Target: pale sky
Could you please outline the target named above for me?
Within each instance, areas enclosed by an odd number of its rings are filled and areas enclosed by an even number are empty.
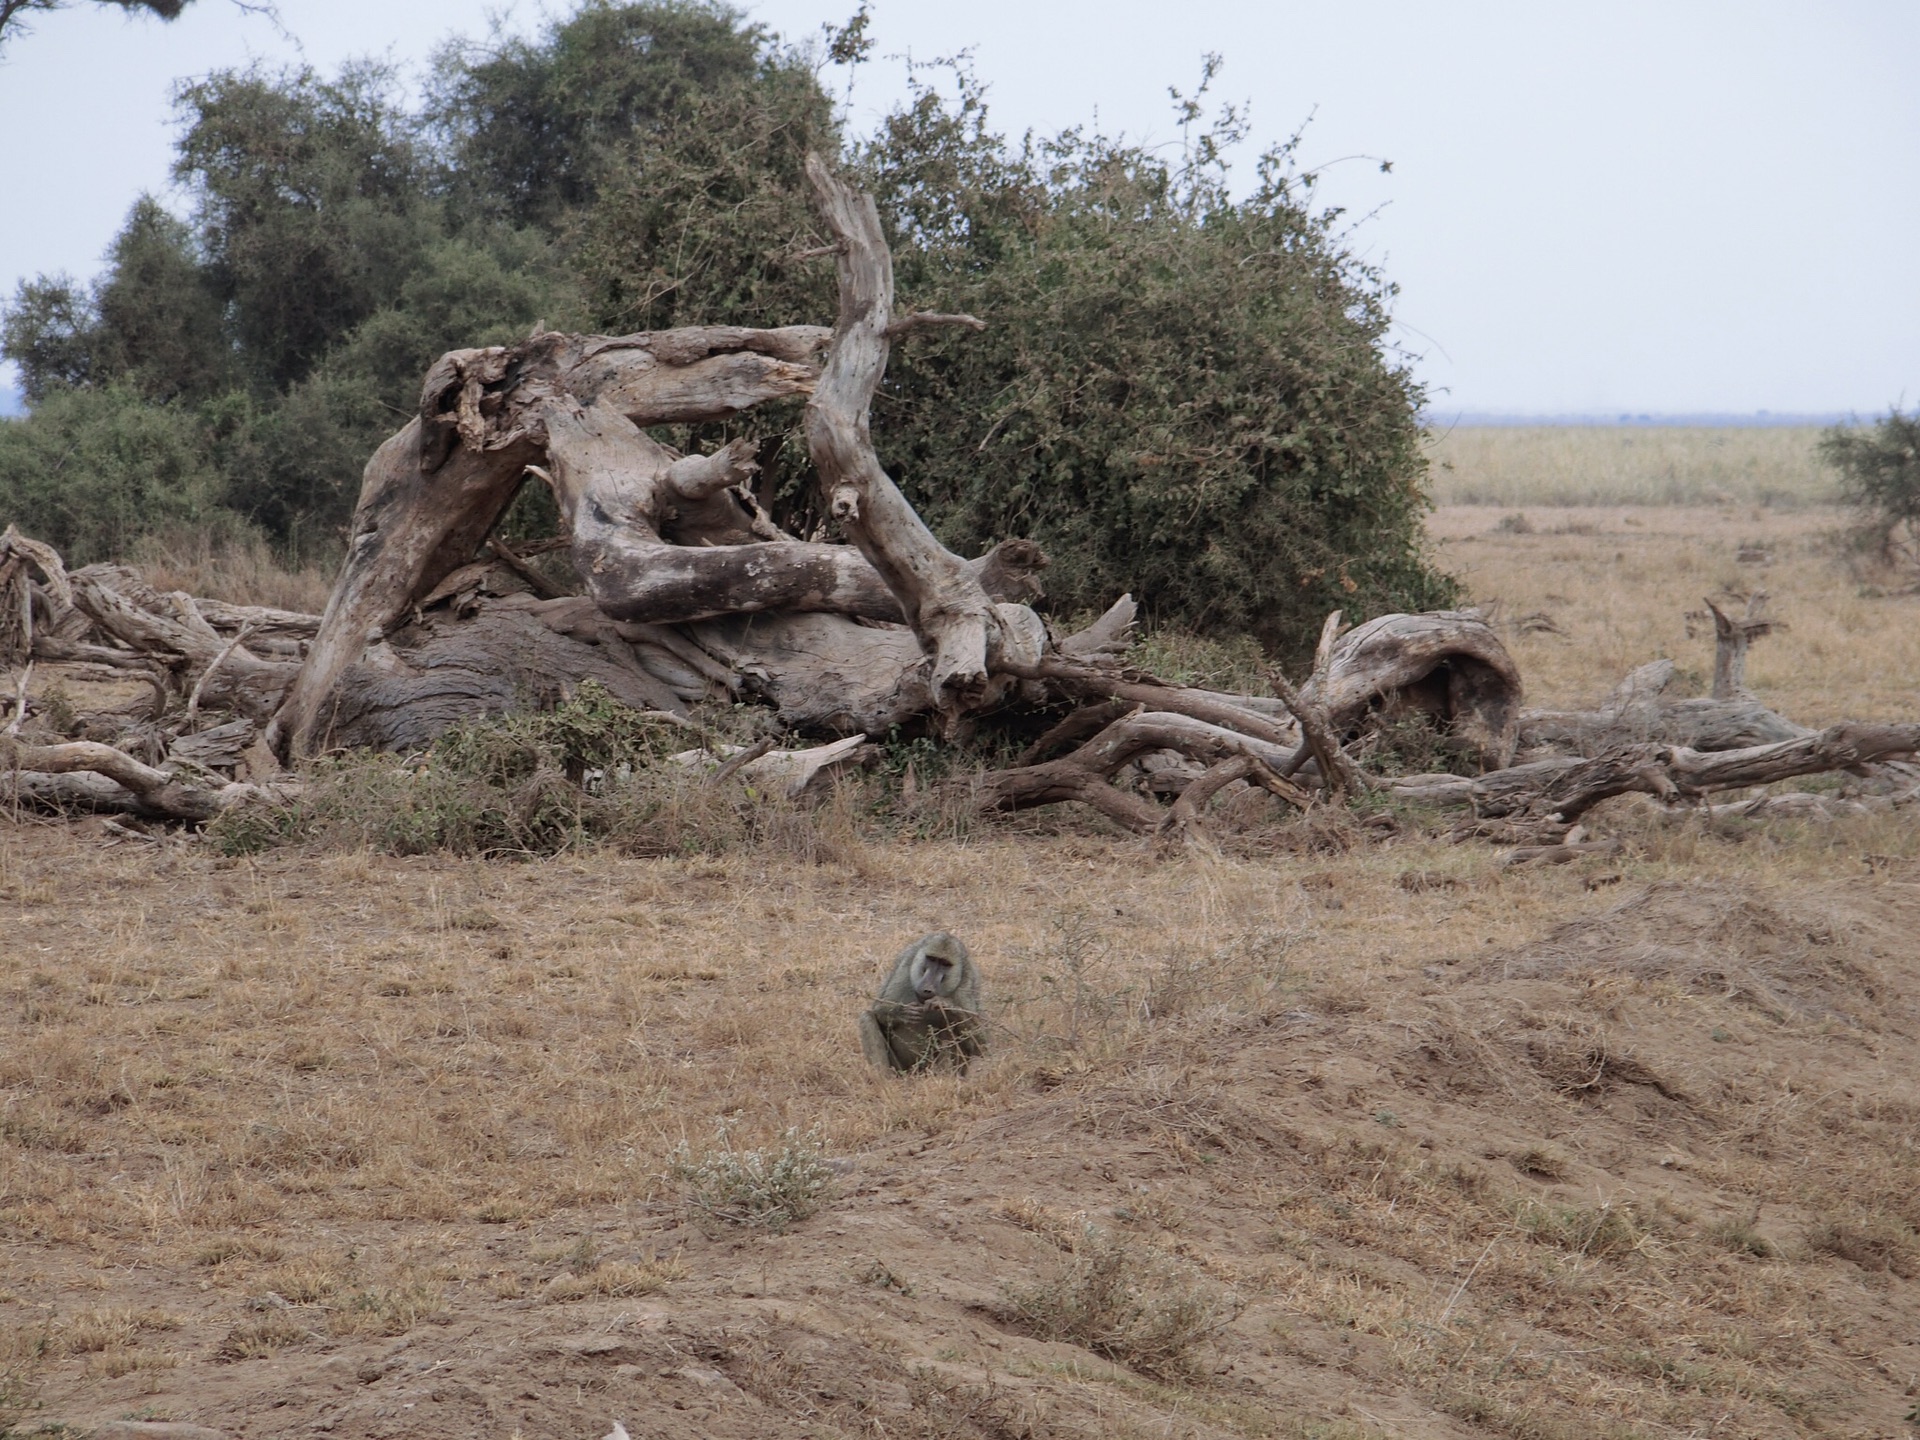
[[[864,129],[902,92],[900,54],[923,60],[971,46],[998,126],[1011,134],[1087,121],[1159,142],[1176,139],[1166,87],[1191,87],[1206,50],[1225,58],[1215,94],[1251,105],[1255,150],[1314,116],[1302,156],[1313,166],[1355,154],[1392,160],[1390,176],[1364,158],[1331,167],[1323,194],[1366,218],[1355,243],[1400,284],[1397,337],[1433,389],[1435,413],[1872,412],[1920,402],[1920,91],[1920,5],[1904,0],[1433,3],[1429,0],[874,0],[875,60],[858,75],[851,116]],[[170,27],[87,5],[42,17],[0,57],[0,291],[39,271],[91,274],[137,192],[150,188],[169,200],[172,81],[250,60],[306,60],[323,71],[370,52],[414,68],[449,33],[483,34],[490,7],[453,0],[278,0],[283,33],[223,0],[200,0]],[[759,0],[743,8],[792,39],[845,19],[857,0]],[[565,4],[503,7],[508,26],[525,31]]]

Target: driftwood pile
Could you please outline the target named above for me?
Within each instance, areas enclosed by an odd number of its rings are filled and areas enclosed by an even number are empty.
[[[1261,790],[1301,810],[1370,792],[1465,814],[1459,830],[1518,845],[1514,858],[1570,858],[1588,845],[1579,822],[1602,799],[1637,791],[1676,807],[1797,776],[1846,769],[1875,794],[1854,802],[1816,795],[1745,797],[1715,810],[1826,815],[1904,801],[1920,776],[1897,762],[1920,749],[1920,725],[1842,725],[1811,733],[1758,704],[1742,683],[1746,645],[1770,625],[1756,602],[1739,618],[1714,608],[1718,658],[1711,698],[1670,700],[1671,661],[1642,667],[1592,713],[1526,711],[1518,671],[1490,621],[1476,611],[1380,616],[1349,631],[1329,616],[1311,671],[1296,684],[1273,669],[1269,697],[1172,685],[1126,665],[1135,608],[1125,596],[1085,631],[1058,635],[1032,608],[1047,559],[1033,543],[1012,539],[971,560],[942,546],[877,462],[867,418],[893,343],[932,326],[980,327],[971,316],[893,313],[891,264],[871,200],[813,161],[808,164],[841,294],[835,327],[700,327],[617,337],[540,333],[515,346],[449,352],[427,373],[418,414],[369,460],[342,570],[322,617],[158,593],[124,566],[66,570],[55,551],[8,528],[0,543],[0,802],[198,823],[236,804],[283,804],[299,787],[288,766],[330,747],[416,752],[457,721],[548,703],[590,679],[632,707],[679,717],[708,699],[765,703],[793,733],[840,738],[816,749],[734,757],[754,773],[809,778],[860,757],[860,738],[918,725],[953,739],[982,724],[1010,725],[1033,739],[1019,765],[986,774],[973,793],[988,811],[1082,801],[1134,833],[1203,835],[1210,806]],[[770,520],[749,444],[682,456],[647,432],[654,427],[712,422],[790,397],[807,397],[805,429],[825,512],[847,544],[788,536]],[[28,697],[33,667],[56,664],[69,674],[138,680],[141,693],[115,710],[74,718],[54,737]],[[1370,736],[1411,716],[1438,731],[1478,774],[1381,778],[1363,765]],[[520,487],[531,479],[551,488],[563,533],[545,546],[516,547],[493,533]],[[536,561],[537,548],[565,549],[581,582],[573,594]]]

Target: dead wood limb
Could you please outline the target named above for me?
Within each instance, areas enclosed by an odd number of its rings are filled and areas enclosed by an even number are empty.
[[[1292,685],[1278,666],[1268,668],[1270,686],[1292,712],[1301,734],[1301,744],[1280,771],[1284,776],[1296,773],[1307,753],[1311,755],[1319,771],[1321,782],[1335,799],[1348,794],[1363,794],[1369,787],[1358,768],[1345,753],[1338,736],[1333,732],[1323,709],[1317,702],[1303,697]]]
[[[215,654],[193,685],[188,699],[185,718],[185,730],[190,734],[196,730],[199,705],[203,693],[209,681],[219,669],[222,663],[238,650],[252,633],[250,627],[244,627]]]
[[[1241,754],[1216,763],[1187,785],[1175,801],[1164,823],[1168,832],[1190,835],[1202,826],[1207,806],[1221,790],[1236,781],[1250,781],[1303,811],[1311,806],[1313,797],[1278,774],[1255,756]]]
[[[798,798],[823,776],[834,774],[850,764],[858,764],[871,752],[865,735],[853,735],[824,745],[798,750],[766,750],[749,758],[748,751],[759,746],[733,750],[725,757],[703,748],[671,755],[668,762],[690,768],[714,764],[718,765],[711,779],[715,782],[735,772],[763,784],[782,787],[789,798]],[[727,767],[734,760],[741,761],[736,771],[729,771]]]
[[[1080,660],[1096,660],[1119,655],[1131,645],[1131,632],[1137,617],[1137,607],[1130,594],[1124,594],[1086,629],[1061,639],[1056,647],[1061,654]]]
[[[260,720],[274,713],[301,667],[294,662],[262,660],[240,646],[226,651],[228,641],[213,628],[189,596],[160,596],[135,573],[120,566],[88,566],[71,575],[75,605],[103,632],[144,657],[142,669],[155,663],[177,672],[196,667],[207,672],[207,699]]]
[[[17,735],[26,716],[28,705],[28,691],[33,670],[33,662],[29,659],[23,666],[12,702],[12,716],[4,728],[0,728],[0,738],[11,738]]]
[[[1005,662],[998,667],[1006,674],[1041,683],[1064,698],[1079,700],[1120,699],[1158,711],[1190,716],[1224,728],[1239,730],[1275,746],[1291,746],[1298,742],[1298,732],[1280,721],[1245,706],[1235,697],[1168,684],[1144,673],[1057,655],[1043,657],[1031,663]]]
[[[565,399],[549,398],[532,406],[532,416],[545,433],[556,498],[565,525],[574,537],[573,557],[594,602],[611,619],[659,624],[762,611],[829,611],[878,619],[898,618],[900,605],[868,561],[852,548],[791,540],[704,546],[670,544],[661,535],[676,497],[671,476],[678,459],[620,413],[603,404],[585,409]],[[705,471],[687,483],[699,485]]]
[[[543,599],[554,599],[565,598],[565,593],[543,574],[524,559],[520,554],[505,541],[496,536],[489,539],[487,549],[532,588],[533,593]]]
[[[1718,701],[1752,698],[1745,684],[1745,668],[1748,648],[1751,640],[1771,633],[1777,623],[1762,616],[1768,596],[1766,590],[1756,590],[1747,598],[1744,616],[1730,617],[1709,597],[1704,602],[1712,616],[1716,638],[1715,664],[1711,698]]]
[[[1116,698],[1082,705],[1047,730],[1029,745],[1016,762],[1021,766],[1030,766],[1048,758],[1065,748],[1083,741],[1123,716],[1139,708],[1134,702]]]
[[[827,509],[897,597],[908,622],[934,660],[929,685],[942,711],[951,717],[988,700],[990,661],[1036,659],[1005,626],[975,574],[937,540],[878,463],[868,432],[869,405],[885,371],[893,300],[892,265],[873,200],[831,172],[819,156],[810,153],[805,164],[821,217],[837,243],[836,260],[840,297],[839,316],[823,370],[807,406],[805,429]]]
[[[882,336],[890,341],[902,339],[923,331],[959,327],[979,332],[988,328],[986,322],[967,313],[916,312],[894,320],[885,326]]]
[[[1920,724],[1861,724],[1848,722],[1790,740],[1736,750],[1710,752],[1657,744],[1626,746],[1593,758],[1561,757],[1517,766],[1471,779],[1388,781],[1387,788],[1398,797],[1422,803],[1469,806],[1482,817],[1533,817],[1572,821],[1606,798],[1627,793],[1644,793],[1668,800],[1772,783],[1802,775],[1852,769],[1875,762],[1909,756],[1920,750]]]
[[[980,781],[979,803],[982,810],[1016,810],[1067,800],[1081,800],[1138,834],[1155,833],[1166,818],[1166,812],[1143,798],[1111,784],[1111,777],[1126,764],[1154,750],[1171,750],[1207,765],[1244,755],[1271,773],[1288,757],[1287,748],[1179,713],[1138,711],[1115,720],[1072,753],[1051,761],[987,774]],[[1285,788],[1274,791],[1300,805],[1305,794],[1273,773],[1271,780]],[[1261,778],[1259,770],[1249,770],[1247,777],[1276,788]]]
[[[738,751],[723,761],[710,778],[709,783],[717,787],[752,762],[761,758],[774,749],[776,743],[772,737],[764,737],[752,745]]]
[[[23,536],[11,522],[0,535],[0,664],[31,658],[35,646],[34,601],[35,588],[29,569],[40,571],[47,603],[52,607],[54,620],[73,608],[73,593],[62,559],[52,546]]]
[[[43,746],[9,742],[0,747],[0,771],[14,771],[16,780],[23,773],[54,776],[86,771],[112,781],[135,800],[137,812],[159,818],[197,823],[206,821],[230,806],[254,799],[279,799],[255,786],[235,783],[212,788],[188,784],[167,772],[147,765],[111,745],[77,741]]]

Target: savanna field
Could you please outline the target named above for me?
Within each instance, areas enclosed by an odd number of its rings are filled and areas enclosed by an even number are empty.
[[[1899,1437],[1920,1422],[1920,878],[1910,810],[1829,822],[1708,823],[1621,797],[1589,821],[1624,848],[1557,867],[1502,870],[1497,847],[1448,843],[1446,819],[1388,810],[1264,820],[1206,850],[1156,847],[1066,806],[992,823],[881,824],[872,787],[869,778],[710,853],[639,857],[612,845],[527,861],[392,856],[337,844],[232,855],[204,839],[12,816],[0,828],[0,1433],[84,1434],[118,1419],[184,1421],[234,1436],[630,1436],[1201,1437]],[[1590,706],[1631,667],[1667,655],[1697,690],[1713,664],[1703,599],[1764,589],[1783,628],[1755,643],[1747,679],[1764,702],[1804,724],[1915,717],[1916,604],[1847,551],[1806,431],[1457,431],[1436,440],[1431,544],[1512,647],[1535,706]],[[963,935],[983,969],[993,1023],[987,1058],[965,1076],[884,1077],[862,1060],[854,1023],[902,943],[941,927]],[[159,551],[146,559],[159,586],[312,609],[327,579]]]

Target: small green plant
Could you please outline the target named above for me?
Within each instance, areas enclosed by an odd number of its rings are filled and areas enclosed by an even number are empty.
[[[778,1146],[761,1150],[736,1147],[728,1124],[721,1123],[714,1146],[696,1154],[685,1141],[669,1157],[668,1178],[684,1186],[686,1205],[695,1215],[718,1224],[779,1232],[817,1212],[832,1196],[834,1175],[824,1156],[822,1138],[817,1128],[804,1132],[789,1127]]]
[[[1008,1288],[1004,1298],[1016,1321],[1041,1339],[1069,1341],[1154,1378],[1174,1381],[1191,1378],[1199,1371],[1199,1350],[1237,1317],[1242,1306],[1236,1297],[1207,1282],[1159,1249],[1115,1237],[1088,1224],[1075,1242],[1071,1260],[1062,1270],[1029,1288]]]

